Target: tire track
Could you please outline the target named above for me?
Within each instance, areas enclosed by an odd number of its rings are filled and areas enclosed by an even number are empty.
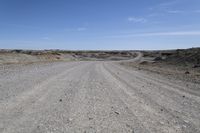
[[[131,85],[129,80],[127,81],[123,79],[116,74],[112,72],[111,73],[111,69],[117,73],[117,71],[112,67],[110,65],[108,69],[104,63],[105,70],[107,70],[110,75],[110,79],[113,78],[116,80],[116,84],[121,84],[122,87],[121,87],[128,96],[126,97],[133,97],[133,95],[135,95],[139,98],[137,99],[142,99],[143,101],[141,104],[145,106],[145,104],[149,106],[150,106],[151,109],[153,114],[149,115],[150,116],[155,116],[154,118],[153,117],[149,119],[153,119],[155,120],[153,121],[161,121],[158,119],[163,118],[164,124],[169,125],[170,125],[170,127],[174,127],[174,129],[177,129],[173,132],[179,131],[180,133],[182,130],[188,132],[186,131],[194,130],[195,132],[199,132],[199,129],[194,125],[185,121],[185,120],[176,117],[176,116],[172,110],[168,108],[168,109],[164,107],[165,106],[159,104],[150,97],[148,96],[152,94],[150,94],[148,95],[143,93],[139,90],[137,88],[138,83],[137,82],[133,82],[135,83],[135,87]],[[162,113],[161,113],[157,110],[162,110]],[[156,127],[156,124],[151,127]],[[132,102],[134,103],[133,99]],[[121,73],[123,73],[122,71]],[[158,115],[156,116],[154,115]],[[167,128],[169,129],[171,128]],[[134,78],[134,75],[133,76]],[[134,94],[135,93],[137,94]]]

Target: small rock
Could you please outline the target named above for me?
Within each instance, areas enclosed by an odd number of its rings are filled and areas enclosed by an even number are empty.
[[[132,127],[128,124],[125,125],[129,128]]]
[[[162,57],[157,57],[153,60],[156,61],[161,61],[162,59]]]
[[[187,126],[185,125],[183,125],[183,128],[187,128]]]
[[[58,100],[61,102],[62,102],[62,99]]]
[[[60,58],[61,57],[57,57],[55,58],[59,60]]]
[[[189,123],[189,121],[185,120],[184,121],[185,123]]]
[[[163,111],[163,109],[160,110]]]
[[[160,123],[160,124],[164,125],[165,124],[162,120]]]
[[[94,118],[89,117],[89,120],[92,120]]]
[[[197,64],[192,67],[194,68],[199,68],[200,66],[200,64]]]
[[[120,113],[115,111],[115,114],[120,115],[118,114]]]
[[[182,97],[185,98],[184,94]]]
[[[74,119],[70,118],[67,120],[71,121]]]
[[[190,74],[190,72],[188,71],[186,71],[185,74]]]

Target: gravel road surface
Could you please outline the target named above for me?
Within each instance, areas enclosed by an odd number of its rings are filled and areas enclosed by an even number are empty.
[[[44,63],[37,63],[26,65],[21,64],[11,65],[0,65],[0,132],[3,133],[97,133],[185,133],[200,133],[200,84],[188,83],[173,79],[168,79],[161,75],[150,73],[135,69],[128,69],[113,62],[106,62],[102,61],[96,62],[88,62],[66,62]]]

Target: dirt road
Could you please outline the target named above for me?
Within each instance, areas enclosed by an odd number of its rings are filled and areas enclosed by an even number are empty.
[[[200,84],[188,83],[172,79],[167,79],[161,75],[150,73],[135,69],[127,69],[113,62],[101,62],[86,62],[46,63],[23,65],[5,65],[0,66],[0,132],[5,133],[92,133],[98,132],[107,133],[115,132],[120,133],[194,133],[200,133]]]

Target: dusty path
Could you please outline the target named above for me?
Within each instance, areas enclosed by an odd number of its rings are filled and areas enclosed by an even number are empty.
[[[0,133],[74,133],[92,133],[96,132],[109,133],[113,132],[126,133],[149,133],[200,133],[200,94],[195,92],[199,91],[200,84],[184,83],[176,80],[170,81],[165,78],[161,75],[157,75],[136,70],[132,70],[126,69],[116,63],[108,62],[72,62],[68,63],[52,63],[25,65],[16,65],[0,66]]]

